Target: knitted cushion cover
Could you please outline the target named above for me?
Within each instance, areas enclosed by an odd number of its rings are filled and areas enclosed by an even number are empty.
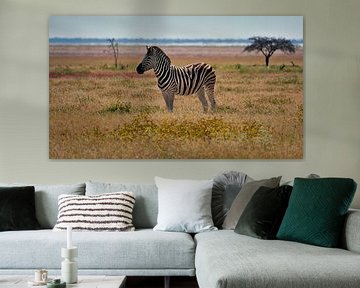
[[[283,240],[295,241],[319,246],[330,247],[338,247],[341,232],[346,214],[354,196],[356,189],[356,182],[348,178],[323,178],[313,179],[295,178],[294,185],[286,212],[277,234],[277,238]]]
[[[132,221],[132,213],[135,202],[135,198],[133,192],[124,191],[122,192],[109,193],[98,195],[87,196],[65,195],[60,195],[58,202],[59,208],[58,219],[54,229],[55,231],[64,230],[70,225],[74,231],[133,231],[134,227]]]

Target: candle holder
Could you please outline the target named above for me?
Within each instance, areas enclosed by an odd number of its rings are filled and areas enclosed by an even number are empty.
[[[64,259],[61,264],[61,279],[67,283],[68,284],[70,284],[77,283],[78,279],[78,274],[77,263],[74,258],[78,256],[78,251],[77,247],[72,247],[70,248],[61,248],[61,255]]]

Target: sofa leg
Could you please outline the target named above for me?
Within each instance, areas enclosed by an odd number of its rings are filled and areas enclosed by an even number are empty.
[[[164,288],[170,288],[170,276],[165,276],[164,279]]]

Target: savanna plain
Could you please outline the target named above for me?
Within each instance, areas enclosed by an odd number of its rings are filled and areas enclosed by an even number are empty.
[[[168,112],[153,71],[149,71],[142,75],[136,74],[136,66],[142,60],[146,50],[144,46],[119,46],[118,68],[114,64],[114,58],[107,46],[73,46],[49,45],[49,158],[54,159],[299,159],[303,157],[303,48],[297,48],[295,54],[275,53],[270,59],[270,68],[265,67],[264,56],[260,53],[243,53],[244,47],[204,47],[170,46],[161,47],[176,66],[199,62],[211,63],[216,72],[217,79],[215,89],[217,108],[215,112],[204,113],[201,104],[196,95],[175,97],[173,114]]]

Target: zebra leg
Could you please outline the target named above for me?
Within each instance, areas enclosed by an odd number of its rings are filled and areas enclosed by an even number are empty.
[[[167,92],[162,92],[164,100],[165,100],[166,105],[169,112],[173,112],[173,106],[174,98],[175,94]]]
[[[204,112],[206,113],[208,109],[208,103],[205,96],[205,92],[204,87],[201,87],[196,94],[197,95],[199,99],[202,104]]]
[[[214,89],[215,91],[214,87],[215,88],[213,84],[210,85],[206,86],[205,85],[205,90],[211,106],[211,110],[214,112],[216,109],[216,103]]]

